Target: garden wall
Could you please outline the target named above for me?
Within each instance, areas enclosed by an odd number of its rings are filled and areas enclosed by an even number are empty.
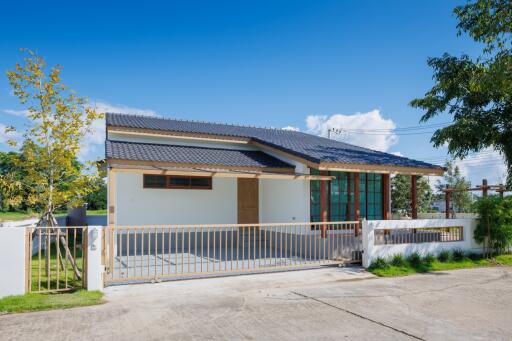
[[[444,250],[448,250],[461,249],[467,252],[473,252],[478,253],[482,252],[482,247],[475,242],[474,237],[474,231],[476,227],[477,219],[420,219],[418,220],[386,220],[364,221],[362,226],[363,248],[363,266],[368,267],[372,261],[379,257],[388,258],[396,254],[400,254],[407,256],[413,253],[417,252],[423,255],[430,253],[435,255]],[[460,237],[457,241],[440,241],[447,238],[440,238],[440,235],[447,233],[454,229],[461,232]],[[386,236],[386,243],[382,243],[382,238],[376,238]]]

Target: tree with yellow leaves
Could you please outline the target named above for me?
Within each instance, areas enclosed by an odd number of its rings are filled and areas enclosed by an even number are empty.
[[[23,49],[26,54],[21,63],[16,63],[14,69],[6,72],[14,94],[27,109],[27,117],[30,123],[22,135],[23,139],[21,150],[22,157],[16,159],[17,167],[23,170],[24,177],[13,182],[13,177],[7,173],[0,180],[0,186],[9,188],[6,194],[11,202],[18,202],[22,199],[32,206],[37,207],[41,214],[40,226],[56,226],[54,210],[68,206],[77,206],[83,203],[84,197],[95,189],[91,185],[96,175],[91,171],[87,172],[81,167],[76,166],[78,154],[84,138],[91,130],[91,123],[102,116],[87,104],[87,99],[78,96],[61,82],[61,66],[48,68],[44,59],[32,51]],[[10,139],[11,146],[17,146],[18,142]],[[19,198],[22,193],[27,197]],[[7,128],[14,131],[14,126]]]

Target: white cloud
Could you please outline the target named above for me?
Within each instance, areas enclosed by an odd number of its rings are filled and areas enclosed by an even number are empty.
[[[105,118],[93,121],[91,128],[93,130],[85,137],[80,153],[80,160],[86,160],[98,157],[97,155],[90,155],[95,152],[95,146],[104,144],[106,136],[105,135]],[[150,109],[141,109],[118,104],[114,105],[104,102],[99,101],[92,103],[91,106],[95,108],[97,112],[104,113],[110,112],[111,113],[120,113],[136,115],[151,116],[159,116],[156,112]],[[99,155],[101,157],[104,155]]]
[[[482,179],[487,179],[489,184],[495,184],[504,183],[506,179],[507,170],[504,158],[500,153],[492,148],[487,148],[462,160],[458,160],[454,161],[459,168],[462,175],[470,180],[473,185],[481,184]]]
[[[403,157],[404,156],[401,152],[397,151],[395,152],[390,152],[390,154],[397,156]]]
[[[98,101],[91,104],[91,106],[95,108],[98,112],[105,113],[109,112],[112,113],[120,113],[136,115],[151,116],[158,116],[154,110],[148,109],[143,109],[131,107],[119,104],[111,104],[104,102]]]
[[[4,113],[11,115],[20,117],[24,117],[28,116],[29,112],[28,110],[19,110],[5,109],[0,110]]]
[[[381,115],[378,109],[365,113],[356,113],[352,115],[335,114],[331,116],[323,115],[309,115],[306,119],[307,129],[311,133],[326,137],[328,130],[333,128],[339,130],[342,134],[334,134],[330,137],[342,140],[348,143],[380,151],[386,151],[392,146],[398,143],[398,137],[393,131],[396,127],[395,123],[390,119],[386,119]],[[370,132],[373,130],[379,130],[376,132]]]
[[[300,131],[300,128],[292,126],[285,126],[287,127],[283,127],[282,130],[296,131]]]

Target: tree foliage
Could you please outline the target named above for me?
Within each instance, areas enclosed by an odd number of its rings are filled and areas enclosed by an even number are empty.
[[[27,51],[22,63],[16,63],[14,69],[7,71],[7,76],[13,92],[23,106],[27,106],[30,124],[23,133],[23,141],[20,151],[20,157],[14,158],[14,164],[24,175],[16,180],[20,191],[14,189],[5,192],[8,199],[14,204],[25,200],[28,205],[36,207],[45,216],[53,216],[54,210],[68,205],[72,206],[81,204],[85,196],[94,189],[92,185],[95,174],[85,169],[76,161],[84,137],[91,129],[91,123],[101,115],[87,105],[86,99],[78,96],[61,83],[61,68],[57,66],[48,69],[44,59],[31,51]],[[15,172],[9,172],[1,176],[1,183],[4,185],[9,182],[9,177],[15,177]],[[12,140],[8,142],[13,146],[17,146],[17,142]]]
[[[459,167],[452,162],[448,160],[445,164],[446,171],[443,176],[443,180],[438,180],[436,184],[436,189],[440,191],[448,186],[454,189],[465,189],[471,187],[471,183],[467,180],[461,175]],[[451,200],[453,203],[453,208],[455,212],[460,212],[465,213],[471,211],[472,204],[472,200],[471,193],[466,191],[459,192],[453,192],[451,195]]]
[[[490,197],[482,198],[478,200],[477,205],[479,216],[478,224],[474,236],[476,241],[480,243],[486,242],[488,248],[501,254],[507,251],[512,245],[512,197],[501,198],[497,196],[492,196]]]
[[[411,202],[411,177],[408,175],[404,175],[398,174],[391,179],[391,196],[392,212],[405,212],[410,216],[412,211]],[[427,179],[422,177],[417,177],[417,198],[418,202],[417,204],[418,212],[429,212],[433,198],[433,192]]]
[[[481,56],[475,59],[465,55],[458,57],[445,54],[441,57],[428,59],[428,65],[433,68],[435,85],[421,98],[411,100],[411,106],[426,110],[420,121],[425,122],[443,113],[447,113],[453,117],[453,123],[436,131],[431,140],[436,147],[447,145],[449,153],[458,158],[466,158],[470,152],[477,152],[490,146],[502,154],[507,164],[508,186],[512,186],[512,42],[512,6],[510,0],[478,0],[456,8],[454,12],[459,21],[457,26],[460,34],[466,33],[476,41],[485,44]]]

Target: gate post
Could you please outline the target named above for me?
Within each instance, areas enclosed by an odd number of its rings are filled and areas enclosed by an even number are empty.
[[[104,267],[102,263],[102,241],[103,235],[101,226],[92,226],[88,227],[87,234],[87,242],[86,282],[86,286],[87,290],[103,290],[103,279]]]
[[[374,227],[369,224],[367,220],[363,220],[362,223],[362,234],[361,232],[363,250],[362,251],[362,263],[363,267],[368,268],[371,263],[371,256],[373,252],[374,240]]]

